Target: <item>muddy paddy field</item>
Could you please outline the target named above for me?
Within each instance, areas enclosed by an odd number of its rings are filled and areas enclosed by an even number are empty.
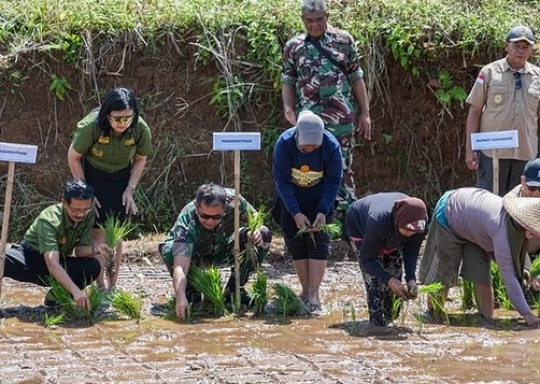
[[[451,326],[431,323],[420,324],[413,315],[423,310],[422,300],[410,304],[400,319],[384,333],[369,327],[362,279],[355,258],[339,243],[333,244],[333,253],[322,288],[324,310],[309,318],[285,318],[273,316],[254,318],[248,313],[240,318],[196,318],[189,322],[174,321],[159,316],[171,293],[171,279],[155,253],[155,239],[143,239],[127,243],[125,261],[120,271],[119,285],[131,292],[141,292],[144,296],[143,320],[140,324],[119,318],[104,308],[95,324],[69,323],[46,329],[43,324],[46,311],[42,304],[45,288],[18,283],[6,278],[3,283],[0,305],[0,383],[345,383],[540,383],[540,330],[528,329],[515,312],[498,312],[496,324],[482,324],[475,313],[461,312],[458,290],[452,292],[447,308],[451,309]],[[271,256],[263,266],[269,277],[269,283],[282,282],[299,291],[298,282],[290,261],[283,254],[278,240]]]

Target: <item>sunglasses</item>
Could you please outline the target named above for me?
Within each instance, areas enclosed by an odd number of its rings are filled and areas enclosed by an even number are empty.
[[[125,116],[116,116],[108,115],[109,118],[112,122],[122,124],[127,124],[131,122],[133,120],[134,116],[135,115]]]
[[[526,185],[528,190],[532,192],[540,191],[540,186],[532,186]]]
[[[200,212],[198,212],[199,217],[205,220],[209,220],[211,219],[217,221],[221,220],[224,215],[222,214],[214,215],[210,215]]]
[[[512,75],[514,76],[515,88],[515,89],[519,90],[523,87],[521,74],[520,72],[516,72]]]

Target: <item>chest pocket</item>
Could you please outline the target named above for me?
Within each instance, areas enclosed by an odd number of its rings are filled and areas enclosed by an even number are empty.
[[[505,104],[507,103],[511,93],[509,90],[509,87],[500,85],[495,86],[490,86],[488,94],[487,103],[491,109],[496,110],[500,110],[505,108]]]
[[[528,88],[527,91],[526,99],[527,107],[533,110],[537,110],[538,106],[539,106],[540,96],[540,78],[536,77],[534,77],[532,82]]]

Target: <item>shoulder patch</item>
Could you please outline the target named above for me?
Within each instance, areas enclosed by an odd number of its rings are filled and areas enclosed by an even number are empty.
[[[481,86],[484,82],[485,78],[485,74],[481,72],[477,77],[476,79],[476,83],[480,84]]]

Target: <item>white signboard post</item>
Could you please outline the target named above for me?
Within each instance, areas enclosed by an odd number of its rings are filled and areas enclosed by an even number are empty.
[[[504,149],[515,148],[519,146],[518,134],[517,130],[507,130],[507,131],[472,133],[471,136],[471,147],[473,151],[486,150],[493,150],[493,155],[492,159],[493,167],[493,193],[498,195],[499,189],[499,166],[497,150],[500,149]]]
[[[229,133],[227,132],[213,132],[213,150],[218,151],[234,151],[234,184],[235,188],[234,223],[234,249],[233,249],[235,269],[235,306],[236,310],[240,310],[240,265],[239,261],[240,245],[239,238],[240,216],[240,206],[239,202],[240,190],[240,151],[245,150],[260,150],[261,141],[259,132],[250,133],[240,132]]]
[[[6,143],[0,142],[0,161],[5,161],[9,162],[8,167],[8,174],[6,187],[3,217],[2,224],[0,246],[0,297],[1,297],[3,274],[4,276],[4,268],[5,254],[8,232],[11,204],[15,165],[16,162],[29,163],[35,163],[37,154],[37,146],[33,145]]]

